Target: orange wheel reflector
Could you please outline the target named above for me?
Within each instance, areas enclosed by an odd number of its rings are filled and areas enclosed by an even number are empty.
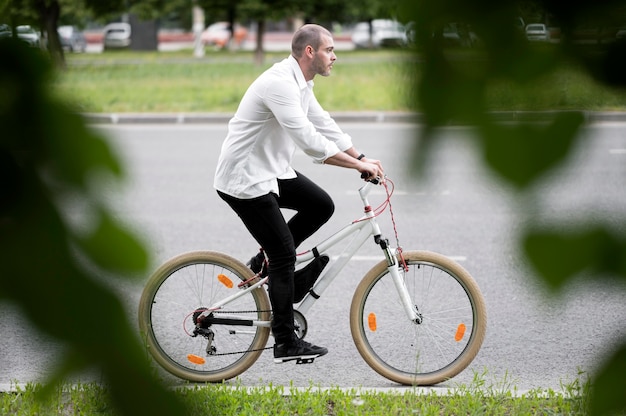
[[[457,328],[457,330],[455,336],[455,341],[459,342],[460,341],[463,339],[466,329],[466,325],[463,323],[461,323]]]
[[[217,277],[220,282],[225,286],[228,288],[232,288],[233,286],[233,282],[228,277],[223,274],[219,274]]]
[[[369,329],[373,332],[375,332],[377,329],[377,325],[376,314],[374,313],[370,313],[368,316],[368,323]]]
[[[203,358],[199,356],[192,354],[188,354],[187,357],[188,361],[194,364],[196,364],[200,365],[205,364],[206,360]]]

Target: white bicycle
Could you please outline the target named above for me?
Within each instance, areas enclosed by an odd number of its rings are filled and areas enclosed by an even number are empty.
[[[364,243],[369,239],[379,245],[384,258],[363,277],[353,296],[350,311],[350,324],[352,337],[361,356],[373,370],[392,381],[407,385],[433,385],[454,377],[466,368],[478,353],[486,333],[487,318],[484,300],[477,283],[465,269],[450,258],[428,251],[404,251],[398,246],[393,248],[382,235],[376,216],[388,209],[394,220],[390,202],[394,183],[388,179],[383,184],[387,197],[378,208],[372,210],[367,197],[378,181],[368,182],[358,190],[364,207],[364,215],[306,252],[297,255],[297,264],[305,263],[352,238],[339,255],[332,258],[312,288],[294,310],[297,337],[304,338],[307,332],[306,313]],[[265,285],[268,279],[252,272],[246,265],[229,255],[213,251],[195,251],[176,256],[165,263],[151,276],[142,293],[139,308],[139,324],[150,352],[159,365],[176,377],[195,382],[219,382],[238,376],[250,367],[267,347],[270,331],[272,311]]]

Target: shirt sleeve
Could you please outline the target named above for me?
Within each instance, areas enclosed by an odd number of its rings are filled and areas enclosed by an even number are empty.
[[[265,96],[265,103],[281,126],[298,146],[317,163],[322,163],[330,157],[340,152],[340,149],[334,140],[330,140],[320,131],[319,131],[304,111],[302,107],[302,93],[296,84],[278,80],[268,84]]]
[[[350,136],[342,131],[328,112],[323,109],[317,100],[314,94],[312,94],[309,105],[308,117],[318,131],[328,139],[334,142],[341,151],[345,151],[353,146],[352,140]]]

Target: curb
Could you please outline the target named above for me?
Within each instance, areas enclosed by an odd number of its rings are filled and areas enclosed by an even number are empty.
[[[227,124],[232,116],[232,113],[84,113],[84,117],[89,124],[223,124]],[[558,114],[573,113],[582,113],[586,123],[613,122],[626,122],[626,112],[560,111],[504,111],[490,113],[491,119],[498,122],[543,122],[553,120]],[[332,118],[339,123],[355,122],[368,123],[382,123],[386,122],[424,124],[424,117],[422,113],[402,112],[332,112]],[[455,123],[451,122],[447,125],[463,125],[463,123]]]

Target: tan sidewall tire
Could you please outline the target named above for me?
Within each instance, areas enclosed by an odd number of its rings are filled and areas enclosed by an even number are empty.
[[[350,324],[352,336],[358,351],[369,366],[382,376],[398,383],[408,385],[431,385],[439,383],[454,377],[466,368],[475,357],[479,350],[486,334],[487,318],[485,302],[477,283],[465,269],[457,263],[447,257],[436,253],[425,251],[412,251],[402,253],[406,261],[420,261],[435,264],[455,275],[462,281],[473,299],[475,319],[472,336],[464,352],[457,359],[454,364],[436,372],[423,375],[412,376],[389,367],[380,361],[377,356],[370,351],[362,327],[362,307],[363,299],[373,283],[380,276],[387,273],[387,262],[383,261],[374,266],[365,276],[359,284],[354,294],[350,311]]]
[[[201,263],[220,264],[232,270],[243,280],[250,278],[254,275],[244,264],[227,254],[211,251],[197,251],[179,255],[169,260],[159,267],[149,279],[145,286],[139,303],[138,318],[140,331],[146,342],[146,346],[153,357],[165,370],[178,377],[187,380],[197,382],[220,382],[237,376],[247,370],[259,357],[266,345],[270,334],[270,329],[266,327],[261,327],[250,349],[259,351],[252,351],[247,354],[234,366],[222,371],[206,374],[189,371],[174,364],[160,348],[151,329],[150,323],[151,303],[157,291],[163,282],[174,271],[188,264]],[[267,294],[263,288],[258,288],[252,292],[260,310],[265,311],[272,310]],[[262,312],[260,320],[270,320],[270,312]]]

